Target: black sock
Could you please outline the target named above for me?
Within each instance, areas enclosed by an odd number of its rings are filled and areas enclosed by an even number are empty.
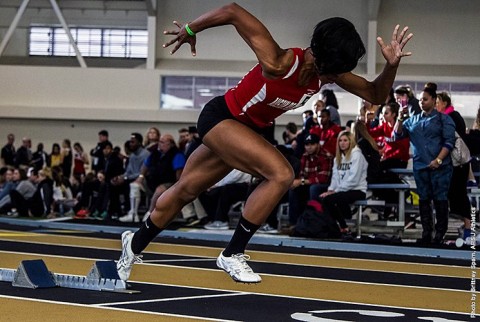
[[[131,248],[134,254],[140,254],[157,235],[163,230],[154,225],[149,216],[147,219],[138,231],[134,235],[132,239]]]
[[[252,223],[248,221],[242,216],[241,216],[238,224],[230,242],[223,252],[223,256],[230,257],[234,254],[244,253],[246,246],[251,238],[260,226]]]

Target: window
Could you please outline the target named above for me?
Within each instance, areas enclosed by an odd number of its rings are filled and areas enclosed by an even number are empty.
[[[148,50],[148,34],[146,30],[128,29],[94,28],[70,28],[71,34],[83,57],[104,57],[127,58],[146,58]],[[62,27],[30,27],[29,55],[34,56],[76,56],[75,52],[70,43],[67,35]]]
[[[225,77],[207,77],[185,76],[164,76],[162,79],[161,102],[161,107],[167,109],[201,109],[212,97],[223,95],[227,89],[237,84],[241,78]]]

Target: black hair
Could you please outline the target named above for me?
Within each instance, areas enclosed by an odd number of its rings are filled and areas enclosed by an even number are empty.
[[[352,71],[357,66],[358,60],[364,56],[366,52],[364,45],[360,37],[353,24],[349,21],[343,18],[338,17],[334,17],[322,21],[316,25],[312,36],[310,45],[315,61],[318,74],[322,75],[329,74],[339,74]]]
[[[134,133],[131,133],[131,138],[135,138],[141,146],[143,143],[143,137],[140,133],[136,132],[132,132]]]
[[[434,88],[430,87],[425,87],[423,90],[423,92],[425,92],[429,94],[433,99],[436,99],[437,97],[436,90]]]
[[[424,87],[425,88],[430,87],[428,88],[432,88],[435,91],[437,91],[437,87],[438,87],[436,83],[432,82],[427,82]]]
[[[346,123],[346,127],[347,127],[351,128],[353,123],[356,121],[352,120],[348,120]]]
[[[286,129],[290,131],[291,133],[296,134],[296,133],[298,130],[297,125],[295,123],[291,122],[289,122],[288,124],[287,122]]]
[[[333,90],[328,89],[324,89],[321,93],[324,98],[325,104],[328,108],[328,106],[332,106],[336,108],[337,109],[339,108],[337,99],[335,94]]]
[[[410,86],[411,85],[400,85],[396,87],[394,91],[396,93],[394,94],[402,95],[406,94],[409,98],[409,99],[413,97],[414,97],[413,91],[412,90]]]
[[[400,105],[396,102],[391,102],[386,105],[387,106],[390,108],[391,113],[395,114],[395,117],[398,117],[399,115]]]
[[[313,111],[311,110],[306,110],[302,113],[308,115],[310,117],[314,115]]]

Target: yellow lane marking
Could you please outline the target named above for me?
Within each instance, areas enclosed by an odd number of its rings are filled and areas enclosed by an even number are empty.
[[[247,251],[252,257],[254,261],[285,264],[348,269],[400,273],[467,278],[470,278],[472,273],[470,266],[466,267],[461,266],[417,263],[365,259],[345,258],[325,256],[295,254],[289,253],[281,253],[257,251]],[[121,245],[120,240],[116,240],[77,236],[66,236],[43,234],[35,234],[27,237],[19,236],[0,237],[0,240],[6,240],[62,246],[81,247],[89,247],[99,249],[120,250]],[[182,245],[159,243],[151,243],[145,251],[151,253],[167,254],[185,256],[212,258],[216,258],[220,252],[222,248],[188,245]],[[76,251],[72,249],[72,257]]]
[[[31,237],[36,236],[39,234],[28,232],[0,232],[0,238],[3,237]]]
[[[67,316],[69,322],[101,321],[108,322],[116,322],[126,320],[130,322],[179,321],[204,321],[204,319],[187,317],[183,317],[176,315],[165,314],[104,307],[97,307],[89,305],[75,304],[33,299],[17,298],[6,297],[0,296],[0,305],[2,308],[2,318],[6,321],[39,322],[37,321],[65,321]]]

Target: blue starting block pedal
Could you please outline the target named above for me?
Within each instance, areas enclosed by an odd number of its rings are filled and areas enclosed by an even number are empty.
[[[36,289],[37,288],[47,288],[58,287],[78,289],[115,292],[126,293],[132,294],[141,292],[127,289],[127,283],[119,278],[117,271],[115,261],[98,261],[94,263],[87,276],[82,276],[62,274],[56,274],[49,271],[44,261],[40,260],[25,260],[21,262],[17,270],[0,268],[0,281],[12,282],[12,286]]]
[[[43,260],[23,260],[20,264],[13,278],[12,286],[28,288],[34,289],[39,288],[51,288],[57,286],[54,278],[51,272],[47,268]]]

